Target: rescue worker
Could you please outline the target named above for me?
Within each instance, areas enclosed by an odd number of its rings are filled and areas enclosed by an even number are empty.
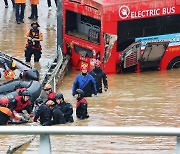
[[[23,122],[26,120],[22,117],[19,117],[14,115],[12,111],[8,108],[9,103],[9,99],[5,97],[4,97],[0,99],[0,125],[5,125],[9,123],[7,122],[11,119],[10,118],[16,119],[14,120],[18,120]]]
[[[89,118],[88,112],[87,111],[88,103],[86,99],[84,97],[84,91],[81,89],[77,89],[76,92],[77,97],[75,98],[77,99],[76,106],[76,114],[77,118],[79,118],[81,120],[87,118]]]
[[[94,78],[96,82],[96,86],[97,90],[98,93],[102,93],[102,82],[103,80],[104,87],[104,91],[107,91],[108,87],[108,84],[107,77],[104,71],[100,68],[101,63],[97,58],[97,61],[96,59],[94,63],[95,67],[95,68],[88,73],[91,74]]]
[[[57,93],[53,92],[53,88],[50,84],[46,84],[44,87],[44,91],[45,91],[47,96],[47,100],[53,100],[55,103],[55,98],[56,94]]]
[[[17,112],[18,113],[22,113],[23,109],[24,111],[25,109],[30,116],[31,117],[33,116],[32,111],[32,103],[30,101],[30,95],[29,91],[25,90],[26,91],[23,91],[21,95],[16,96],[15,99],[13,99],[10,103],[10,108],[12,112],[13,110]]]
[[[97,93],[96,84],[94,78],[89,74],[88,73],[87,67],[86,65],[82,65],[81,70],[82,70],[81,74],[80,74],[75,78],[72,89],[72,95],[74,96],[77,89],[82,89],[84,92],[84,97],[91,97],[94,92],[95,97],[96,95],[97,97]]]
[[[24,13],[26,0],[15,0],[16,12],[16,20],[17,24],[24,23]]]
[[[37,98],[35,102],[38,107],[38,108],[35,113],[35,116],[33,121],[36,122],[37,122],[40,117],[40,124],[44,126],[50,126],[51,124],[51,120],[52,116],[50,108],[45,104],[44,104],[42,99],[41,98]]]
[[[39,60],[41,57],[42,51],[41,53],[42,47],[41,49],[40,41],[43,41],[43,37],[41,31],[39,29],[40,26],[39,25],[37,22],[33,22],[31,25],[31,29],[25,34],[25,36],[27,39],[26,49],[25,52],[26,62],[30,62],[31,61],[31,57],[34,53],[34,62],[39,62]]]
[[[55,104],[52,100],[50,100],[46,103],[47,105],[49,101],[49,106],[52,112],[52,116],[53,118],[52,123],[53,125],[58,124],[65,124],[66,122],[66,121],[62,112]]]
[[[59,93],[55,95],[57,96],[55,97],[57,105],[56,105],[62,112],[66,121],[67,122],[71,122],[69,123],[74,122],[72,114],[73,114],[73,108],[71,104],[64,101],[64,97],[63,94]]]
[[[30,19],[34,19],[37,20],[38,18],[38,10],[37,5],[39,4],[39,0],[30,0],[31,8],[31,16],[27,17]]]

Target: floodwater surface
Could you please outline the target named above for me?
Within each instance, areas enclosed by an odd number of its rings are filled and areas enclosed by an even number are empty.
[[[98,97],[87,98],[89,104],[88,109],[90,118],[85,120],[78,120],[75,116],[75,104],[76,100],[72,96],[72,84],[74,79],[79,72],[75,71],[71,71],[63,80],[59,85],[58,92],[63,93],[66,101],[72,103],[74,110],[74,123],[65,124],[69,126],[141,126],[151,126],[174,127],[180,127],[180,119],[179,115],[180,111],[180,70],[171,70],[173,71],[155,72],[146,72],[138,74],[134,73],[124,74],[107,75],[108,79],[109,87],[108,91],[98,95]],[[145,137],[133,136],[82,136],[76,135],[74,136],[68,135],[62,136],[51,136],[52,150],[52,154],[67,153],[75,153],[79,154],[90,153],[102,153],[141,154],[171,154],[175,153],[176,143],[176,137],[157,137],[149,136]],[[24,61],[24,49],[26,42],[24,35],[29,28],[32,21],[27,18],[30,14],[30,6],[28,1],[25,12],[24,24],[17,25],[15,21],[15,10],[12,9],[11,1],[9,1],[9,8],[5,10],[3,1],[0,1],[0,50]],[[34,64],[33,59],[30,65],[37,68],[42,76],[46,73],[48,64],[52,62],[53,55],[56,51],[56,9],[53,1],[52,0],[53,6],[51,11],[48,11],[47,3],[43,0],[38,7],[39,9],[39,17],[38,21],[41,27],[40,28],[43,34],[44,39],[42,43],[43,53],[39,64]],[[25,136],[21,135],[1,135],[0,146],[0,153],[6,153],[8,147],[18,145],[32,137],[30,135]],[[23,147],[15,153],[19,154],[33,154],[38,153],[39,143],[39,137],[36,137],[35,140],[28,145]]]

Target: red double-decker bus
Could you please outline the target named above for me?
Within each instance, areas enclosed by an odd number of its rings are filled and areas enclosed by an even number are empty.
[[[93,66],[94,59],[99,59],[102,63],[102,67],[106,73],[111,73],[131,71],[137,71],[137,72],[151,69],[164,70],[174,68],[180,68],[180,0],[63,0],[63,24],[64,54],[70,55],[71,57],[72,68],[79,69],[82,64],[87,64],[90,70]]]

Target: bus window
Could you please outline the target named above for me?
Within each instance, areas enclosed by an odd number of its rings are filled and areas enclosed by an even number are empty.
[[[77,45],[74,45],[74,48],[75,52],[82,55],[82,53],[85,58],[86,56],[92,58],[93,57],[93,53],[92,50],[87,49]]]
[[[143,37],[153,36],[160,35],[175,33],[179,33],[180,31],[180,15],[174,15],[170,16],[166,16],[151,18],[139,19],[135,20],[121,21],[118,22],[118,28],[117,33],[118,37],[117,44],[117,51],[121,51],[128,47],[128,46],[134,42],[136,38]]]
[[[145,28],[144,31],[144,36],[148,36],[159,35],[160,33],[160,28],[154,27],[147,27],[149,28]]]
[[[95,19],[91,17],[87,16],[77,13],[76,13],[72,11],[66,10],[66,34],[71,35],[75,37],[81,38],[81,39],[85,40],[98,44],[100,43],[100,31],[101,27],[100,20]]]

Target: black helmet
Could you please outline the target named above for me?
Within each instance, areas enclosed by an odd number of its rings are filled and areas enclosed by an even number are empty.
[[[37,27],[41,27],[40,26],[38,23],[38,22],[35,21],[31,23],[31,28],[33,25],[37,25]]]
[[[81,89],[77,89],[76,92],[76,94],[81,94],[79,95],[84,96],[84,91]]]
[[[24,96],[30,96],[30,95],[29,91],[25,90],[26,91],[23,91],[21,95]]]
[[[35,102],[37,106],[37,104],[42,104],[43,102],[42,98],[37,98]]]
[[[56,93],[55,99],[62,99],[60,98],[64,99],[64,98],[62,93],[58,93],[57,95]]]

